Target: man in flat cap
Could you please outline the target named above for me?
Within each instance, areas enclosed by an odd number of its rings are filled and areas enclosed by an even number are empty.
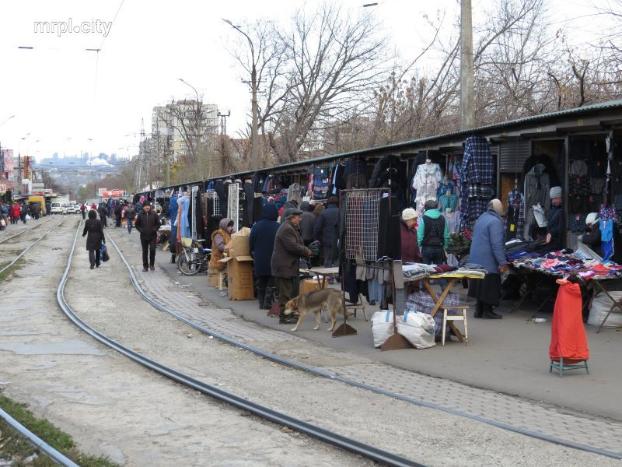
[[[546,243],[548,247],[547,249],[551,251],[561,250],[564,246],[564,241],[563,239],[565,231],[564,214],[562,204],[562,187],[556,186],[550,189],[551,208],[549,211],[547,219],[547,230]]]
[[[278,300],[280,308],[279,323],[284,324],[294,322],[298,319],[292,315],[288,316],[284,315],[285,303],[299,295],[299,261],[301,257],[312,257],[312,250],[305,246],[300,232],[299,225],[302,219],[302,211],[296,208],[287,208],[283,215],[285,220],[279,228],[276,234],[273,253],[271,260],[271,269],[278,292]]]

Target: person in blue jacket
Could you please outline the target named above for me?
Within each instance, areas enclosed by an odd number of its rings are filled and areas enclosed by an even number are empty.
[[[474,225],[470,250],[469,263],[482,266],[487,272],[483,280],[470,280],[469,295],[477,300],[476,310],[474,316],[475,318],[496,319],[503,317],[493,311],[493,307],[499,305],[501,292],[501,273],[508,271],[508,263],[506,256],[504,238],[504,224],[502,219],[503,207],[501,201],[494,198],[488,205],[488,209],[479,217]]]
[[[262,206],[261,215],[259,221],[255,223],[251,229],[249,240],[251,256],[254,260],[253,266],[258,300],[260,309],[269,309],[271,304],[266,302],[266,290],[270,285],[272,281],[271,264],[271,258],[273,253],[276,234],[280,225],[277,221],[278,215],[277,207],[271,202]]]

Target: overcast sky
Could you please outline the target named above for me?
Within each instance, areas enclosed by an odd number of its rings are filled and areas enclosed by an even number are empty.
[[[151,108],[175,98],[191,98],[195,93],[177,79],[182,77],[197,88],[206,102],[217,104],[222,112],[232,111],[228,126],[228,134],[234,134],[246,124],[250,97],[247,87],[241,83],[242,74],[227,50],[236,39],[236,33],[220,19],[227,18],[240,26],[260,18],[285,23],[302,1],[246,0],[208,1],[194,0],[21,0],[0,2],[0,145],[40,157],[56,152],[60,154],[114,152],[123,156],[136,154],[142,118],[149,133]],[[422,16],[434,17],[445,10],[448,32],[459,11],[459,2],[455,0],[383,0],[379,5],[365,10],[377,17],[390,44],[405,62],[421,50],[431,32]],[[592,41],[603,26],[601,17],[585,17],[593,12],[593,7],[607,0],[547,0],[550,19],[556,26],[568,26],[575,42],[582,43]],[[86,22],[110,22],[119,12],[106,38],[103,24],[90,24],[95,31],[60,34],[35,32],[35,22],[71,20],[73,26]],[[472,0],[475,23],[483,21],[494,0]],[[334,0],[347,9],[358,11],[367,0]],[[101,48],[101,53],[87,52],[86,48]],[[320,2],[308,0],[305,5],[312,6]],[[17,49],[20,46],[32,46],[32,50]]]

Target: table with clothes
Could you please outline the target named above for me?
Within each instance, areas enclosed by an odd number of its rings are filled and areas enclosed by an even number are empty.
[[[409,284],[421,283],[424,290],[416,290],[408,295],[405,305],[405,311],[417,311],[432,315],[435,321],[435,336],[440,336],[442,332],[442,313],[437,312],[445,307],[455,307],[461,304],[459,295],[453,291],[454,286],[466,279],[484,280],[486,271],[474,265],[466,265],[459,268],[446,265],[430,265],[414,263],[402,265],[404,283]],[[452,321],[446,324],[461,342],[465,339],[462,334]],[[442,290],[439,296],[432,286],[432,281],[439,281]],[[456,314],[459,310],[449,310],[449,314]]]
[[[515,251],[507,255],[512,267],[512,273],[521,276],[544,276],[555,280],[571,276],[575,276],[581,279],[582,289],[584,297],[583,317],[586,322],[589,309],[590,299],[594,292],[603,292],[612,300],[614,308],[619,304],[612,298],[604,284],[605,281],[622,278],[622,265],[609,261],[605,261],[593,257],[581,250],[574,251],[569,249],[554,251],[543,254],[531,250],[530,252],[528,246],[525,250]],[[530,294],[525,294],[513,309],[518,309]],[[556,288],[552,287],[549,299],[555,296]],[[545,300],[540,306],[537,311],[541,310],[547,301]]]

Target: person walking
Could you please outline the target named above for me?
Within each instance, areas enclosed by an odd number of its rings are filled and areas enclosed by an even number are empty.
[[[125,208],[125,215],[128,234],[131,234],[132,229],[135,217],[136,217],[136,213],[132,204],[127,204]]]
[[[105,229],[107,226],[107,217],[108,213],[106,205],[104,203],[100,203],[99,207],[97,210],[99,214],[102,225]]]
[[[338,256],[339,220],[339,211],[338,204],[339,202],[337,197],[332,196],[328,198],[326,209],[321,213],[314,226],[314,238],[320,242],[322,251],[324,267],[331,267],[335,266]]]
[[[402,263],[418,263],[422,260],[418,244],[417,231],[417,213],[415,209],[411,208],[405,208],[402,213],[402,220],[400,223],[401,251],[401,257]]]
[[[506,257],[504,242],[504,223],[501,217],[503,210],[503,206],[500,200],[494,199],[488,203],[488,209],[479,217],[474,225],[470,250],[469,263],[480,265],[485,268],[487,272],[483,280],[470,280],[469,296],[477,300],[476,310],[474,316],[475,318],[494,319],[499,319],[503,317],[493,311],[493,307],[499,305],[501,292],[501,273],[508,271],[508,263]]]
[[[82,215],[82,220],[85,220],[86,216],[86,207],[84,203],[81,203],[80,207],[81,217]]]
[[[261,212],[261,216],[258,222],[254,224],[251,230],[249,240],[251,255],[254,261],[253,266],[258,299],[260,309],[269,309],[271,304],[266,302],[266,289],[272,284],[271,259],[274,249],[275,237],[280,225],[277,221],[278,217],[278,211],[275,205],[271,203],[263,206]]]
[[[290,208],[283,213],[285,220],[278,229],[275,239],[274,250],[271,259],[271,271],[274,278],[278,293],[279,313],[279,323],[284,324],[295,322],[296,318],[292,315],[287,316],[284,314],[285,304],[299,294],[299,261],[301,257],[312,257],[312,251],[304,245],[299,229],[299,225],[302,219],[302,210]]]
[[[115,218],[116,224],[115,222],[115,227],[119,228],[121,227],[122,219],[123,206],[120,201],[117,201],[115,206],[114,209]]]
[[[14,202],[11,207],[10,213],[11,221],[12,224],[17,224],[21,216],[21,210],[20,205],[16,202]]]
[[[20,219],[22,220],[23,224],[26,224],[27,222],[27,217],[29,214],[29,208],[27,203],[23,203],[20,208]]]
[[[160,226],[160,220],[157,214],[151,211],[151,204],[145,203],[143,207],[143,211],[137,215],[135,222],[135,227],[140,233],[140,237],[142,249],[143,271],[147,272],[149,269],[154,272],[156,248],[157,233]]]
[[[105,239],[103,230],[103,226],[100,220],[98,219],[95,211],[91,210],[89,213],[88,218],[85,222],[82,236],[88,235],[86,241],[86,248],[89,253],[90,269],[99,268],[101,259],[100,256],[100,251],[102,243],[105,243]]]
[[[418,243],[421,250],[422,262],[426,264],[443,264],[447,261],[444,249],[447,248],[449,240],[449,229],[446,221],[439,210],[437,201],[433,200],[427,200],[424,206],[424,213],[419,220],[419,224],[417,230]]]

